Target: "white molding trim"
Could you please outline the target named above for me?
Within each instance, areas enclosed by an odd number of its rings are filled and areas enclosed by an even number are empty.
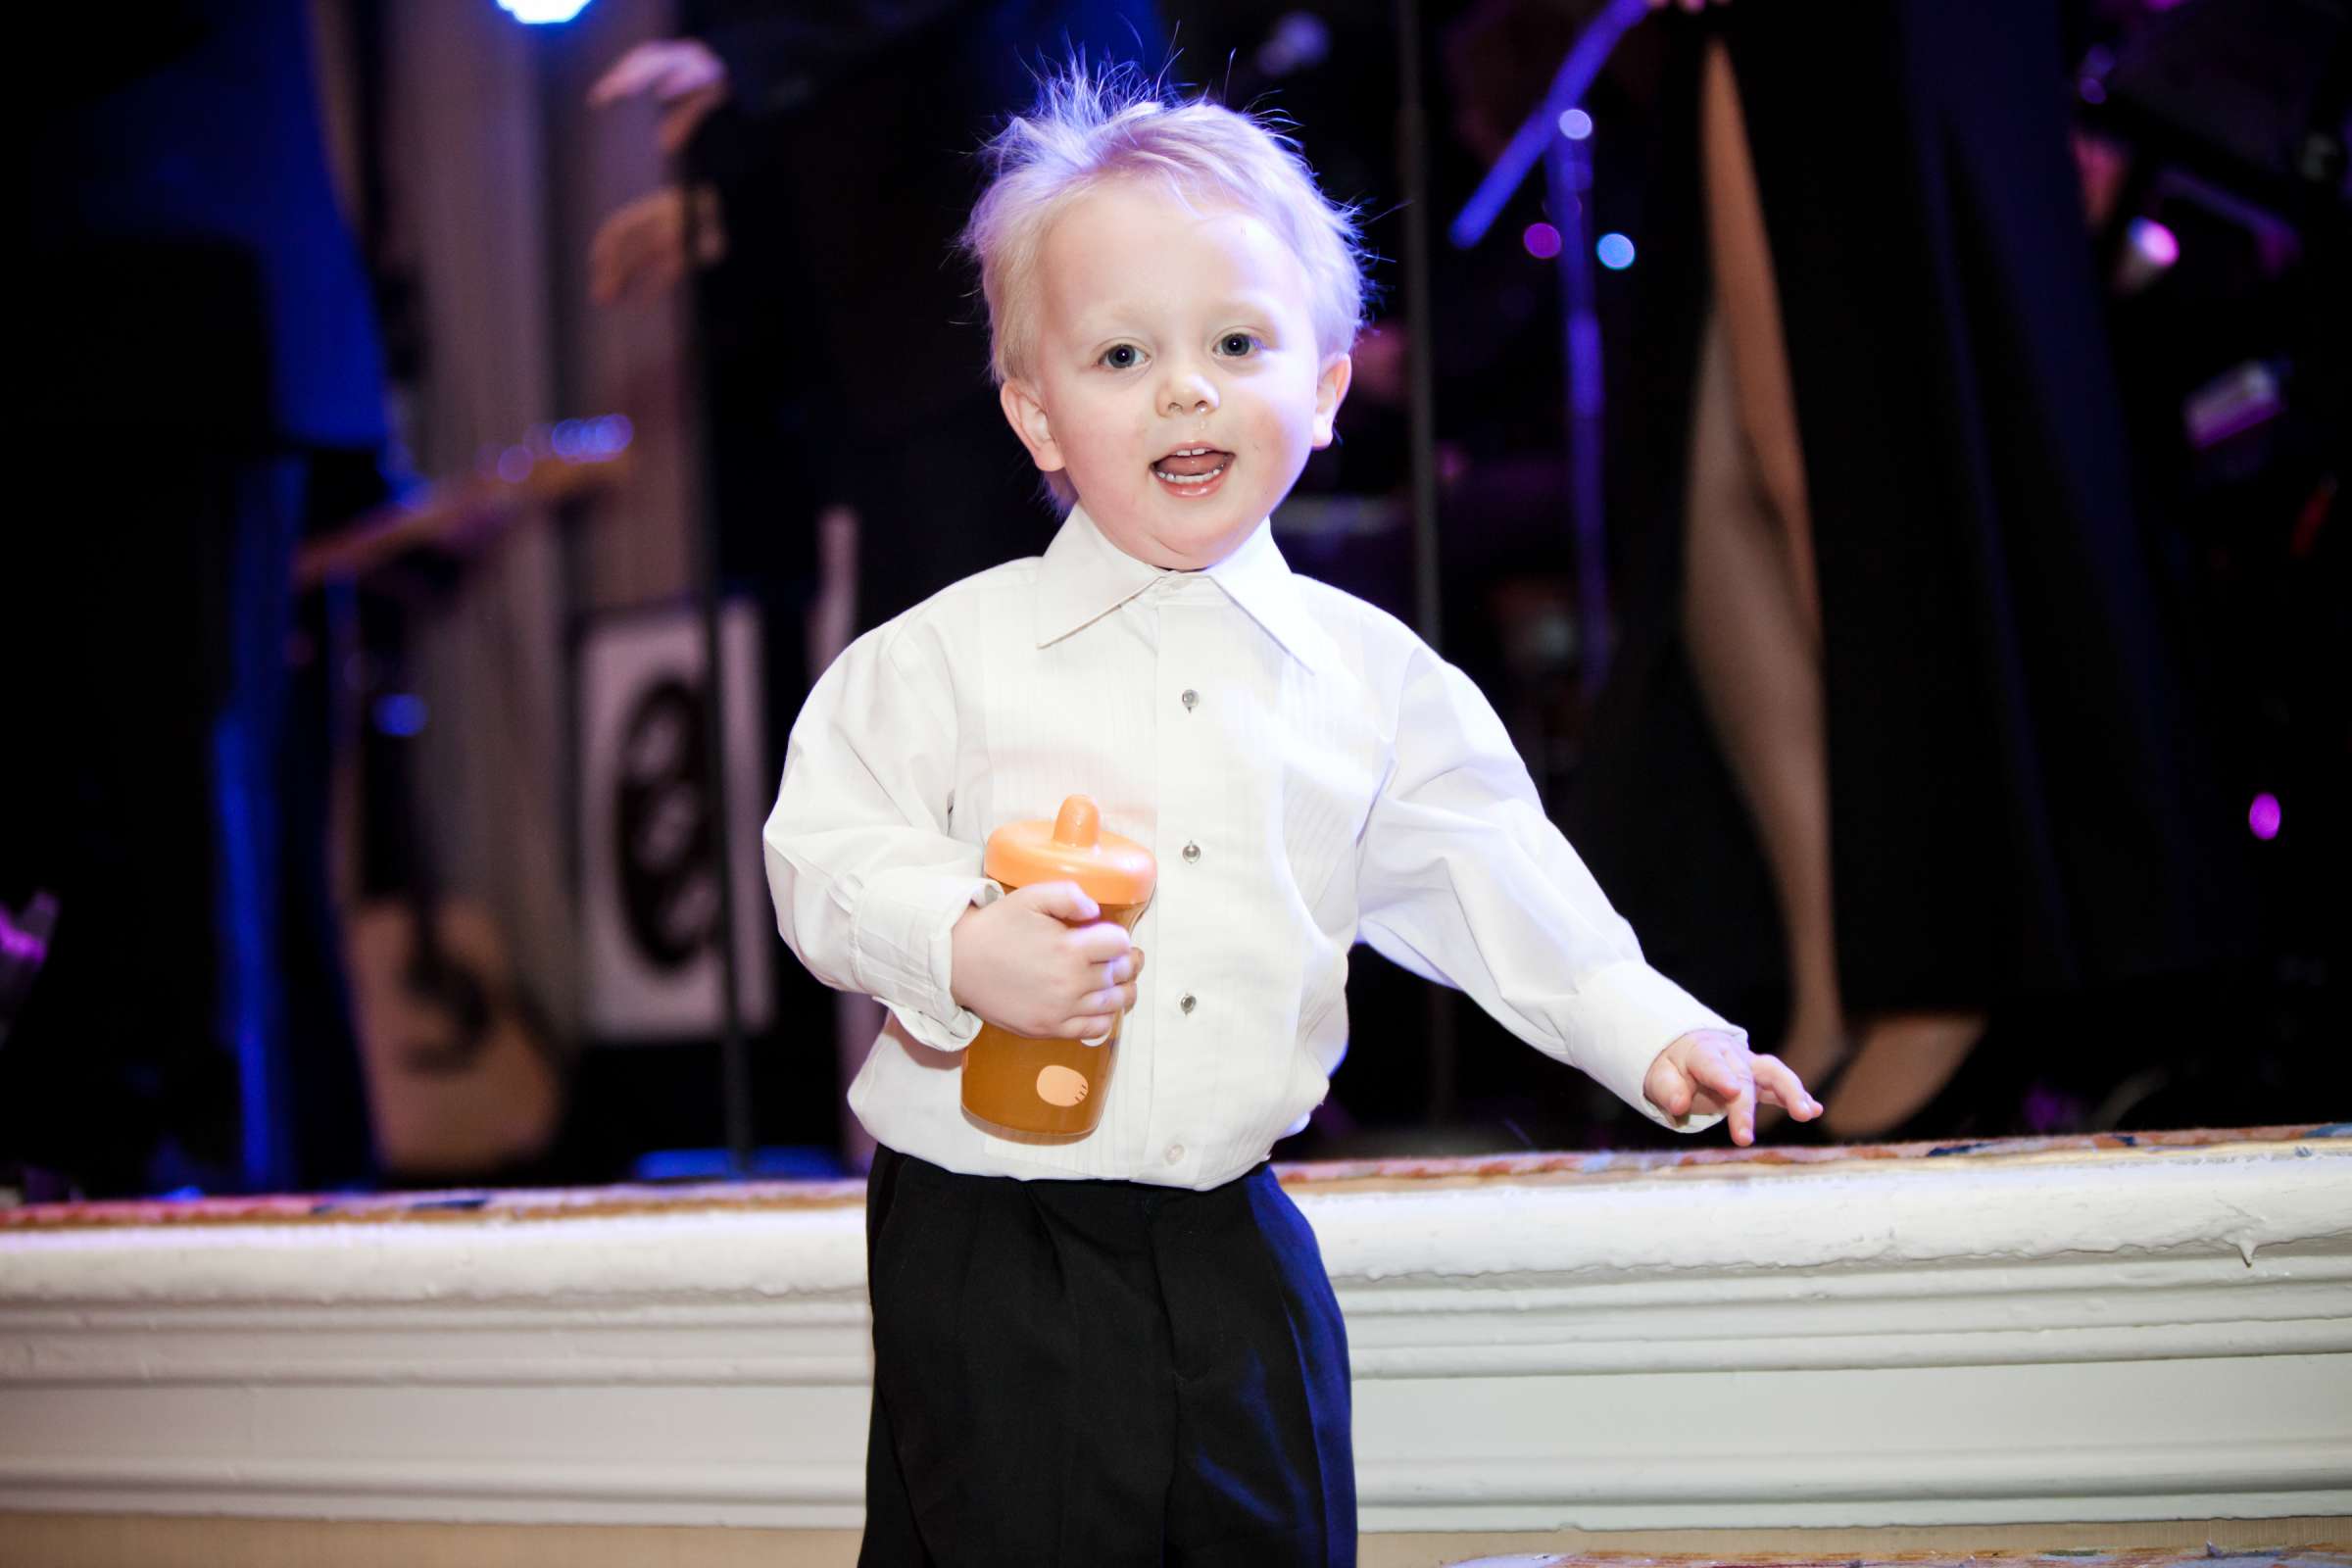
[[[1721,1166],[1592,1178],[1296,1183],[1350,1321],[1362,1522],[1374,1531],[1831,1526],[2285,1516],[2352,1512],[2352,1145],[2314,1139],[2104,1153]],[[868,1359],[860,1208],[844,1203],[666,1213],[289,1225],[151,1225],[0,1231],[0,1509],[485,1521],[855,1526],[860,1490]]]

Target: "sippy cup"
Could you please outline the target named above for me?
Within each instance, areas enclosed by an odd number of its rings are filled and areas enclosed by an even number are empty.
[[[1121,1020],[1114,1018],[1109,1032],[1094,1041],[1026,1038],[984,1024],[963,1054],[961,1101],[966,1113],[999,1134],[1027,1141],[1068,1142],[1089,1135],[1100,1120]],[[1046,881],[1073,881],[1099,905],[1102,916],[1132,931],[1155,884],[1155,860],[1140,843],[1101,830],[1099,808],[1091,797],[1066,797],[1055,819],[1006,823],[989,836],[984,862],[986,874],[1008,890]]]

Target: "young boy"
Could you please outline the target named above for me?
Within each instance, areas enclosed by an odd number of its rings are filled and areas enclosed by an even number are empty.
[[[795,728],[764,855],[784,940],[829,985],[873,994],[889,1013],[849,1097],[879,1147],[868,1186],[868,1245],[876,1362],[863,1563],[1349,1565],[1355,1554],[1346,1334],[1311,1234],[1269,1173],[1268,1151],[1318,1104],[1348,1043],[1343,985],[1353,941],[1470,993],[1516,1035],[1591,1074],[1659,1122],[1693,1132],[1729,1115],[1735,1142],[1749,1143],[1758,1102],[1818,1114],[1797,1079],[1642,960],[1633,937],[1544,813],[1503,728],[1475,688],[1391,616],[1286,568],[1266,519],[1332,428],[1348,387],[1362,289],[1350,218],[1322,198],[1301,160],[1251,119],[1206,102],[1171,105],[1073,71],[992,144],[995,173],[966,233],[981,268],[1005,416],[1068,514],[1045,554],[971,577],[856,642],[819,681]],[[960,1113],[957,1054],[985,1020],[1023,1035],[1094,1038],[1124,1012],[1120,1056],[1096,1132],[1062,1145],[998,1139]],[[1002,890],[981,876],[983,840],[1004,820],[1049,817],[1072,791],[1094,796],[1106,825],[1153,849],[1161,877],[1133,941],[1069,883]]]

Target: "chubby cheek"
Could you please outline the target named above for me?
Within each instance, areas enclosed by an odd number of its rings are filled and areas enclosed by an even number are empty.
[[[1129,482],[1140,477],[1150,459],[1143,452],[1143,432],[1115,415],[1082,415],[1055,422],[1061,456],[1075,482],[1092,477],[1098,482]]]

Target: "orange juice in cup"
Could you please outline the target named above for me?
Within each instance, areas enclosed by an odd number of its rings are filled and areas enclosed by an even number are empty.
[[[1028,1141],[1073,1142],[1095,1129],[1114,1060],[1120,1020],[1114,1017],[1110,1030],[1097,1041],[1031,1039],[985,1024],[963,1054],[961,1102],[967,1114],[1001,1135]],[[989,837],[984,863],[985,874],[1007,889],[1054,881],[1075,882],[1100,906],[1101,916],[1132,931],[1155,886],[1156,864],[1151,853],[1135,841],[1102,830],[1097,803],[1082,794],[1066,797],[1055,819],[1007,823]]]

